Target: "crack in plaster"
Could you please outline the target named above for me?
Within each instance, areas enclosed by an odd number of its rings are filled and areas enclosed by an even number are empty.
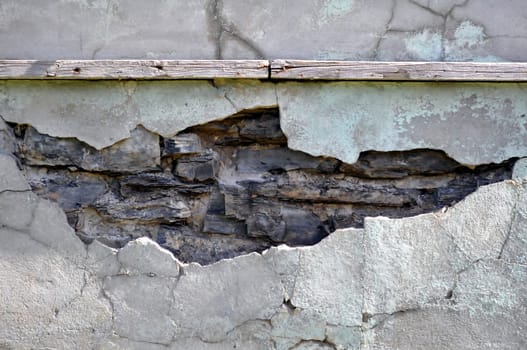
[[[507,233],[497,257],[497,259],[501,259],[504,251],[512,233],[513,226],[518,215],[518,210],[517,210],[519,199],[520,201],[520,195],[519,191],[516,191],[516,196],[513,208],[512,209],[511,218],[508,227]]]
[[[379,36],[374,47],[373,51],[373,55],[372,59],[374,60],[378,60],[380,46],[386,37],[386,36],[391,30],[391,24],[394,20],[395,12],[397,4],[397,0],[391,0],[392,3],[390,12],[390,16],[385,26],[384,32]]]
[[[216,47],[215,55],[217,59],[224,59],[224,37],[227,35],[250,50],[255,55],[257,59],[264,59],[265,55],[261,49],[260,49],[240,32],[234,24],[234,23],[227,20],[223,13],[223,0],[210,0],[208,5],[209,29]]]

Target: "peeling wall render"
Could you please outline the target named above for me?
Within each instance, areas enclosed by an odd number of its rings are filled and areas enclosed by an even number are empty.
[[[314,157],[287,147],[287,139],[281,130],[278,110],[274,108],[245,111],[225,119],[188,128],[171,138],[164,138],[139,126],[131,133],[131,137],[99,151],[73,138],[56,138],[41,134],[32,127],[18,124],[4,125],[2,148],[12,150],[34,192],[44,198],[57,202],[67,215],[68,221],[82,240],[88,244],[96,239],[115,248],[121,247],[131,240],[143,236],[149,237],[174,253],[180,261],[208,264],[218,260],[252,252],[258,252],[283,243],[293,246],[314,244],[338,228],[363,227],[365,216],[405,217],[429,212],[453,205],[480,186],[511,178],[515,158],[499,164],[483,165],[470,169],[447,157],[443,152],[423,149],[403,152],[363,152],[356,163],[348,164],[331,157]]]
[[[280,126],[288,138],[288,147],[316,156],[331,156],[351,164],[356,162],[361,152],[370,150],[385,151],[401,151],[423,148],[443,150],[454,160],[469,166],[500,162],[527,154],[527,94],[524,83],[376,83],[346,82],[324,83],[277,83],[240,80],[223,80],[219,81],[92,82],[58,81],[0,81],[0,113],[5,121],[32,125],[38,132],[57,137],[74,137],[98,149],[102,149],[130,136],[130,132],[139,125],[168,139],[188,127],[227,117],[245,110],[279,106],[281,117]]]
[[[525,208],[527,185],[524,180],[508,181],[483,187],[449,210],[402,219],[371,218],[366,220],[364,229],[339,230],[315,246],[301,248],[277,247],[260,254],[254,253],[203,267],[197,264],[181,264],[167,251],[145,238],[133,241],[118,251],[96,242],[86,246],[75,235],[62,211],[55,205],[33,195],[11,156],[0,155],[2,176],[0,198],[3,207],[0,225],[2,280],[11,282],[0,285],[3,304],[0,338],[4,348],[49,347],[53,348],[222,349],[234,347],[248,349],[307,349],[450,348],[479,349],[484,348],[519,349],[525,346],[527,270],[525,266],[527,212]]]
[[[1,284],[0,345],[5,348],[158,349],[413,349],[417,348],[518,349],[525,346],[527,221],[524,167],[527,152],[524,85],[520,84],[348,83],[281,83],[225,80],[221,81],[147,82],[2,82],[0,105],[0,278],[11,283]],[[160,240],[159,227],[180,227],[184,223],[212,233],[190,232],[183,241]],[[126,227],[121,242],[115,234],[115,227]],[[371,205],[362,213],[356,203]],[[272,246],[284,243],[312,246]],[[286,236],[280,236],[283,218]],[[186,203],[190,192],[198,196]]]
[[[250,350],[527,349],[527,96],[525,83],[339,82],[234,79],[161,81],[0,80],[0,349],[33,349]],[[121,59],[289,59],[399,61],[527,62],[527,2],[519,0],[354,0],[258,1],[210,0],[149,2],[114,0],[1,0],[0,5],[0,60]]]

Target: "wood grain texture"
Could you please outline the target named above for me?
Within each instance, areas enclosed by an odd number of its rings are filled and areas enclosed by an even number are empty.
[[[271,79],[300,80],[359,80],[366,81],[370,80],[405,81],[527,81],[527,63],[517,63],[501,62],[497,63],[477,62],[406,62],[340,61],[316,61],[294,60],[272,60],[271,65]]]
[[[264,79],[269,78],[269,61],[265,60],[60,60],[56,61],[16,60],[0,60],[0,79],[76,79],[80,80],[121,79],[153,80],[162,79],[206,79],[229,78]]]
[[[0,79],[41,79],[56,80],[65,79],[88,80],[157,80],[238,78],[242,79],[309,80],[410,81],[527,81],[527,63],[501,62],[497,63],[477,62],[389,62],[367,61],[335,61],[289,60],[278,59],[273,61],[263,60],[66,60],[48,61],[26,60],[0,60]]]

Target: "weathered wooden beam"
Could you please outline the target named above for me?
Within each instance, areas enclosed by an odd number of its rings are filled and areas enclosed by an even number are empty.
[[[227,78],[291,80],[303,80],[414,81],[527,81],[527,63],[501,62],[497,63],[479,62],[400,62],[285,60],[262,60],[65,60],[49,61],[27,60],[0,60],[0,79],[42,79],[111,80],[127,79],[142,80],[212,79]]]
[[[152,80],[163,79],[206,79],[229,78],[264,79],[269,78],[269,61],[265,60],[65,60],[49,61],[27,60],[0,60],[0,79],[68,79],[89,80],[112,79],[148,79]]]
[[[299,80],[359,80],[364,81],[373,80],[402,81],[527,81],[527,63],[500,62],[496,63],[484,62],[388,62],[366,61],[317,61],[295,60],[272,60],[271,65],[271,71],[270,75],[272,79]]]

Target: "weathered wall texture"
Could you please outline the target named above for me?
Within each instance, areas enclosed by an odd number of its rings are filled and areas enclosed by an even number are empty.
[[[146,237],[133,241],[118,251],[95,242],[86,247],[75,235],[64,214],[56,205],[33,194],[12,157],[0,154],[0,271],[1,283],[0,344],[3,348],[154,349],[457,349],[521,349],[527,345],[524,331],[527,326],[527,209],[526,205],[527,183],[515,180],[483,187],[449,210],[405,219],[367,218],[364,229],[339,230],[315,246],[302,248],[277,247],[260,254],[254,253],[203,267],[196,264],[182,265],[168,252]]]
[[[188,128],[171,138],[164,138],[139,126],[131,133],[131,137],[101,150],[97,150],[73,138],[59,138],[42,134],[30,126],[19,124],[4,125],[0,148],[11,149],[34,192],[40,196],[58,203],[67,215],[68,221],[85,244],[97,240],[118,249],[133,239],[146,235],[168,249],[181,261],[205,264],[251,252],[260,252],[272,246],[284,243],[291,246],[313,245],[338,228],[363,227],[365,217],[382,215],[391,218],[413,216],[453,205],[480,186],[509,179],[516,159],[469,168],[449,158],[444,152],[423,149],[410,151],[380,152],[362,152],[357,163],[349,164],[330,157],[314,157],[288,147],[286,137],[281,130],[278,108],[245,111],[228,118]]]
[[[182,81],[175,82],[3,82],[0,91],[0,144],[0,279],[0,348],[197,349],[518,349],[527,346],[524,330],[527,326],[527,188],[524,158],[527,152],[524,87],[520,84],[395,84],[329,83],[317,84]],[[500,182],[482,186],[459,203],[431,213],[399,219],[366,218],[362,228],[339,229],[311,247],[280,246],[203,266],[195,263],[184,264],[149,238],[134,239],[118,250],[95,241],[87,245],[77,237],[64,212],[54,201],[61,203],[61,194],[50,193],[61,184],[57,172],[82,179],[78,172],[91,171],[107,178],[127,171],[132,175],[143,168],[162,173],[164,151],[182,151],[176,134],[214,135],[215,143],[204,137],[202,146],[212,149],[218,145],[248,135],[246,113],[271,109],[280,112],[280,127],[286,134],[265,134],[266,140],[284,148],[284,135],[290,147],[314,155],[333,156],[349,163],[346,167],[375,175],[375,158],[368,158],[369,150],[399,151],[426,148],[446,150],[451,157],[471,167],[510,160],[505,176],[499,175],[491,181],[475,178],[478,185],[496,181]],[[178,176],[198,177],[215,171],[193,172],[179,157],[171,169]],[[425,162],[417,162],[426,172],[411,180],[412,185],[434,182]],[[397,166],[408,170],[412,159],[401,157]],[[263,171],[275,176],[287,174],[274,167]],[[324,158],[313,158],[303,153],[301,158],[314,164]],[[265,166],[248,158],[241,165]],[[449,158],[438,163],[462,166]],[[247,144],[257,151],[271,146]],[[140,164],[126,161],[129,155],[136,156]],[[209,123],[236,114],[237,118]],[[267,117],[260,115],[255,121],[264,123]],[[93,194],[96,187],[78,194]],[[47,184],[38,184],[39,179],[49,179]],[[52,152],[59,144],[63,152]],[[438,153],[422,150],[428,156]]]
[[[371,60],[466,61],[527,61],[527,4],[522,0],[349,0],[245,1],[231,0],[157,1],[153,4],[147,1],[101,0],[41,0],[37,2],[28,0],[3,0],[0,4],[0,59],[100,59],[104,58],[223,59],[276,58]]]
[[[341,82],[309,83],[214,80],[210,81],[0,81],[0,349],[275,349],[385,350],[390,349],[526,349],[527,345],[527,96],[524,84],[382,83]],[[264,1],[208,0],[180,1],[66,0],[1,0],[0,5],[0,59],[229,59],[274,58],[419,61],[527,61],[527,2],[520,0],[348,0]],[[166,231],[187,226],[182,237],[168,241]]]

